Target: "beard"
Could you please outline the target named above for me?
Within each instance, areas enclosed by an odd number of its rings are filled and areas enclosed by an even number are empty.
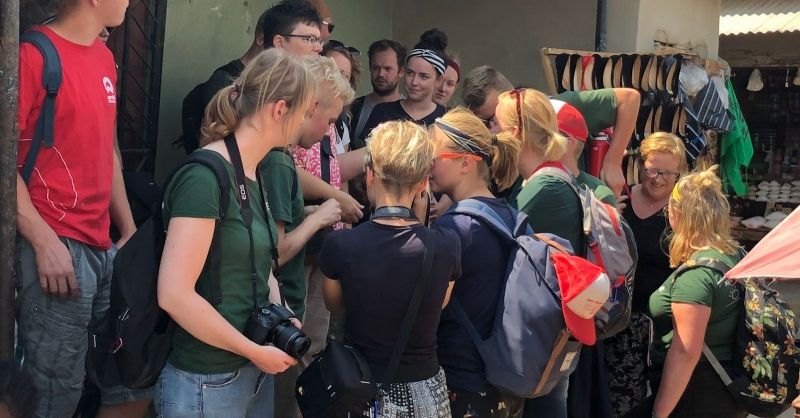
[[[387,96],[395,92],[399,84],[399,80],[397,80],[391,84],[387,82],[387,87],[382,88],[376,84],[374,80],[372,82],[373,92],[380,96]]]

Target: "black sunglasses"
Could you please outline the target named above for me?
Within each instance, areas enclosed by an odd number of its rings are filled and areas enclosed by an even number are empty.
[[[329,40],[327,44],[328,48],[336,51],[349,53],[351,55],[355,58],[360,58],[361,52],[357,48],[347,45],[339,41],[335,40]]]
[[[323,19],[322,23],[327,26],[329,34],[333,32],[334,30],[335,25],[334,23],[330,23],[324,20]]]

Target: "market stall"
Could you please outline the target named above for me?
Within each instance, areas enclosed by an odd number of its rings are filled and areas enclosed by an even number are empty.
[[[800,113],[800,86],[795,94],[775,98],[775,93],[768,93],[758,100],[744,91],[740,69],[731,69],[725,61],[703,59],[692,51],[670,47],[657,47],[652,54],[615,53],[542,48],[541,57],[551,93],[556,94],[566,91],[587,91],[605,88],[633,88],[638,90],[642,98],[635,132],[629,143],[624,172],[630,185],[638,183],[636,163],[639,141],[654,131],[665,131],[675,134],[685,142],[689,167],[706,167],[720,163],[720,171],[730,197],[733,234],[749,249],[800,202],[800,179],[797,175],[800,137]],[[600,138],[590,138],[590,151],[594,141],[606,139],[600,134]],[[747,129],[752,118],[756,131]],[[793,81],[781,80],[782,85]]]

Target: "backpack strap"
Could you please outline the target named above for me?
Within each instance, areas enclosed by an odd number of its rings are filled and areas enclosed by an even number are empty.
[[[524,234],[529,235],[533,233],[527,221],[527,217],[524,213],[518,212],[512,209],[512,214],[516,215],[516,223],[513,230],[502,218],[497,212],[488,205],[476,199],[464,199],[453,206],[447,213],[452,214],[461,214],[470,216],[486,224],[489,228],[502,237],[511,241],[516,242],[516,237]]]
[[[677,280],[678,276],[689,270],[701,267],[706,267],[719,272],[724,275],[734,267],[727,264],[727,263],[719,259],[711,257],[702,257],[695,259],[689,259],[676,269],[672,279],[673,283]],[[741,254],[741,248],[739,253]]]
[[[214,152],[192,152],[184,161],[180,166],[185,166],[191,164],[199,164],[204,166],[211,170],[215,176],[218,184],[220,193],[219,208],[219,217],[215,223],[215,227],[206,263],[211,272],[211,281],[209,302],[213,305],[217,305],[222,302],[221,275],[222,247],[220,238],[221,230],[220,226],[225,220],[228,208],[231,181],[229,173],[222,158],[214,154]]]
[[[554,177],[569,185],[578,197],[583,217],[582,222],[583,233],[586,240],[586,245],[593,253],[598,260],[603,260],[599,251],[598,244],[592,234],[592,226],[591,207],[588,195],[593,193],[585,186],[578,183],[576,177],[572,175],[562,163],[545,163],[532,175],[535,177],[546,175]]]
[[[54,134],[55,102],[62,80],[62,70],[60,58],[54,45],[46,35],[38,31],[27,31],[20,36],[20,41],[34,45],[39,50],[43,57],[42,83],[46,93],[38,119],[34,136],[23,166],[22,175],[24,182],[28,183],[35,165],[41,146],[52,148],[54,144]]]

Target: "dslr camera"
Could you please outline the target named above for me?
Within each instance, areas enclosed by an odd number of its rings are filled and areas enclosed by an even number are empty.
[[[243,333],[247,338],[260,345],[272,344],[294,358],[299,359],[307,352],[310,347],[311,341],[301,330],[294,326],[290,320],[294,316],[289,310],[279,304],[271,304],[258,307],[249,317]]]

